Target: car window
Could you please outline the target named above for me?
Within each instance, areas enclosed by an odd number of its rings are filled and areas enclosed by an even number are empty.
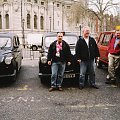
[[[101,34],[99,39],[98,44],[101,44],[103,40],[104,36],[104,34]]]
[[[78,38],[75,36],[63,36],[63,40],[67,42],[70,46],[75,46]],[[52,42],[58,39],[57,38],[56,36],[49,36],[45,38],[45,46],[48,47],[49,47]]]
[[[18,45],[16,37],[13,38],[13,43],[16,48]]]
[[[109,41],[111,38],[111,34],[105,34],[102,44],[102,45],[107,46]]]
[[[11,38],[4,37],[0,37],[0,47],[3,48],[11,47]]]

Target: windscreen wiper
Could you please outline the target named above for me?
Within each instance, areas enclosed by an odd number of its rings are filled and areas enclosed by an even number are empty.
[[[8,39],[5,44],[1,47],[1,49],[5,48],[6,44],[7,46],[8,41]]]

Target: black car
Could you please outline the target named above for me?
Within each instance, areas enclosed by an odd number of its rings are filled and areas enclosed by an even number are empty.
[[[6,77],[10,78],[11,81],[15,81],[16,79],[16,75],[17,73],[20,69],[23,56],[22,55],[22,51],[20,45],[19,37],[16,34],[12,33],[6,33],[0,32],[0,79]]]
[[[51,43],[57,39],[57,33],[51,33],[53,32],[49,33],[48,33],[43,36],[43,39],[42,48],[40,52],[41,54],[39,58],[39,76],[41,80],[41,82],[45,82],[46,80],[50,80],[51,74],[51,65],[50,67],[47,63],[47,56],[49,47]],[[75,48],[78,38],[79,37],[75,34],[70,32],[66,32],[63,37],[63,41],[64,40],[69,44],[72,55],[72,64],[70,65],[66,65],[65,73],[64,75],[64,79],[67,78],[77,78],[75,77],[79,76],[79,65],[76,60],[75,53]]]

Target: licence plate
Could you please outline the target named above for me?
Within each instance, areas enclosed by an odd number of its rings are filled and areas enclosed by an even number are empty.
[[[75,74],[64,74],[64,78],[75,78]]]

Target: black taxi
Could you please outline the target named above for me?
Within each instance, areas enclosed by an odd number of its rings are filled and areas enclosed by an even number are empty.
[[[40,51],[39,64],[39,76],[41,80],[41,82],[43,82],[44,83],[47,79],[47,81],[50,80],[51,72],[51,66],[47,64],[47,56],[49,47],[51,43],[57,39],[57,32],[49,32],[51,33],[47,33],[43,35],[42,43],[42,47]],[[77,78],[75,77],[79,76],[79,65],[76,60],[75,53],[75,48],[78,38],[78,36],[74,33],[69,32],[65,32],[63,38],[63,40],[67,42],[69,44],[72,56],[72,61],[71,65],[66,65],[65,73],[64,75],[64,79],[69,78],[67,79],[72,78]]]
[[[19,71],[21,67],[21,63],[23,58],[22,53],[22,48],[21,50],[19,38],[16,34],[12,33],[4,32],[0,32],[0,79],[5,78],[3,77],[7,78],[6,77],[10,78],[11,81],[15,81],[16,79],[16,75],[18,71]]]

